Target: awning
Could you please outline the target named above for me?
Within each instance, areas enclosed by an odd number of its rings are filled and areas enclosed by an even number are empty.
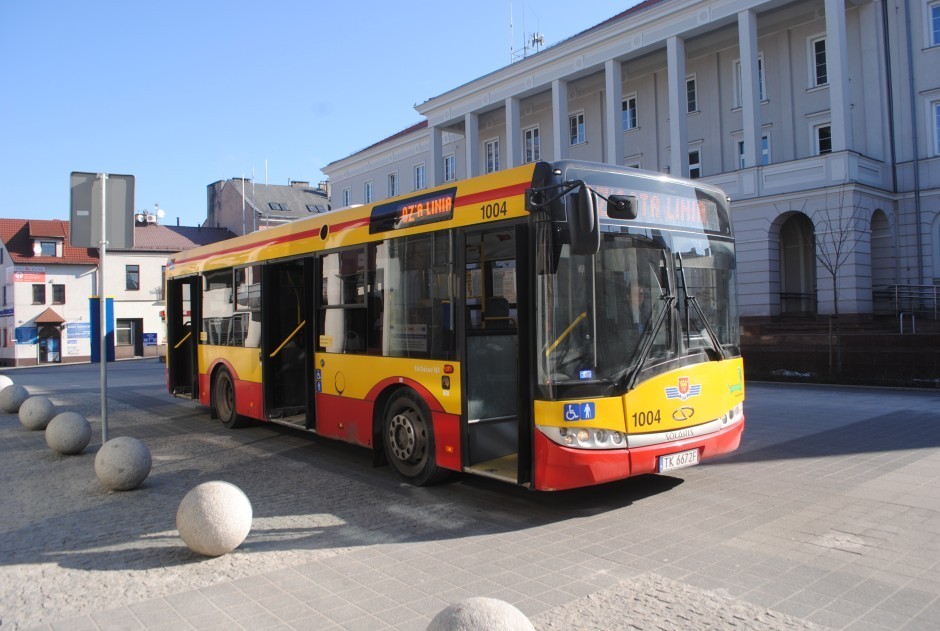
[[[35,324],[61,324],[65,322],[64,318],[51,308],[47,308],[45,311],[35,318]]]

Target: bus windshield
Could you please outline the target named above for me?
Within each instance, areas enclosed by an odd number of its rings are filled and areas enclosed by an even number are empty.
[[[641,374],[643,379],[675,367],[738,355],[739,332],[736,305],[734,251],[730,238],[704,233],[609,224],[603,226],[597,255],[571,255],[568,245],[560,246],[557,264],[544,267],[538,283],[538,379],[542,396],[549,398],[604,396],[625,393]],[[542,253],[552,252],[551,231],[543,231]]]

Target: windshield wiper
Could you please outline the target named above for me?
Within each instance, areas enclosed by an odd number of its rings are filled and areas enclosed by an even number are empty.
[[[627,391],[632,390],[636,385],[639,375],[645,364],[651,352],[655,338],[665,321],[667,315],[671,309],[674,309],[677,302],[677,297],[670,295],[662,295],[661,299],[664,303],[664,307],[657,317],[656,321],[652,327],[647,328],[640,340],[635,367],[624,376],[621,382],[625,387]]]
[[[689,310],[689,305],[691,305],[700,319],[705,328],[708,337],[713,347],[717,354],[716,360],[724,360],[725,356],[719,337],[711,325],[699,303],[696,296],[689,294],[683,264],[681,253],[676,252],[676,256],[678,263],[678,272],[681,284],[681,290],[685,296],[686,313],[687,315],[686,330],[687,342],[691,334],[691,321],[688,316]]]

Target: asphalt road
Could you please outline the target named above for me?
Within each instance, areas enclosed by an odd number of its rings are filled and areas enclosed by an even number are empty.
[[[166,395],[162,363],[145,360],[116,363],[109,370],[109,436],[132,435],[147,443],[155,462],[149,478],[137,490],[110,494],[94,478],[94,456],[100,444],[99,366],[54,366],[2,371],[35,394],[48,395],[60,409],[83,412],[94,425],[92,444],[79,456],[59,456],[47,449],[42,432],[26,432],[14,414],[0,414],[0,627],[14,629],[274,628],[279,629],[422,629],[442,608],[469,596],[499,597],[521,609],[539,629],[766,628],[934,629],[940,627],[940,399],[938,392],[749,384],[746,404],[747,426],[741,448],[733,455],[666,476],[647,476],[594,488],[558,493],[535,493],[479,478],[459,476],[440,486],[418,489],[401,483],[389,467],[373,469],[368,451],[285,428],[264,425],[224,431],[201,406]],[[247,493],[255,512],[250,535],[236,552],[212,560],[196,556],[179,540],[174,517],[181,498],[197,483],[215,479],[231,481]]]

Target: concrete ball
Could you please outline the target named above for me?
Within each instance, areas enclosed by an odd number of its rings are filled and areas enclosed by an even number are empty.
[[[95,472],[100,482],[109,489],[121,491],[134,489],[148,476],[152,465],[151,453],[144,443],[137,439],[130,437],[119,437],[107,441],[97,453],[95,461]]]
[[[199,485],[188,492],[179,505],[176,522],[178,531],[185,544],[196,553],[206,556],[217,557],[232,551],[242,543],[251,529],[252,515],[252,506],[247,496],[235,485],[222,481],[211,481]]]
[[[29,394],[25,387],[15,384],[4,387],[0,393],[0,409],[8,413],[17,413],[25,400],[29,399]]]
[[[535,631],[534,626],[523,613],[509,603],[497,599],[482,597],[474,597],[462,600],[446,608],[437,614],[428,625],[427,631]]]
[[[13,380],[9,377],[5,375],[0,375],[0,390],[10,385],[14,384]]]
[[[45,436],[47,444],[52,450],[60,454],[69,455],[81,453],[90,441],[92,433],[90,425],[84,416],[75,412],[63,412],[54,417],[49,423],[45,431]]]
[[[18,412],[20,421],[24,428],[28,430],[44,430],[56,413],[55,406],[50,399],[44,396],[34,396],[26,399],[20,406]]]

